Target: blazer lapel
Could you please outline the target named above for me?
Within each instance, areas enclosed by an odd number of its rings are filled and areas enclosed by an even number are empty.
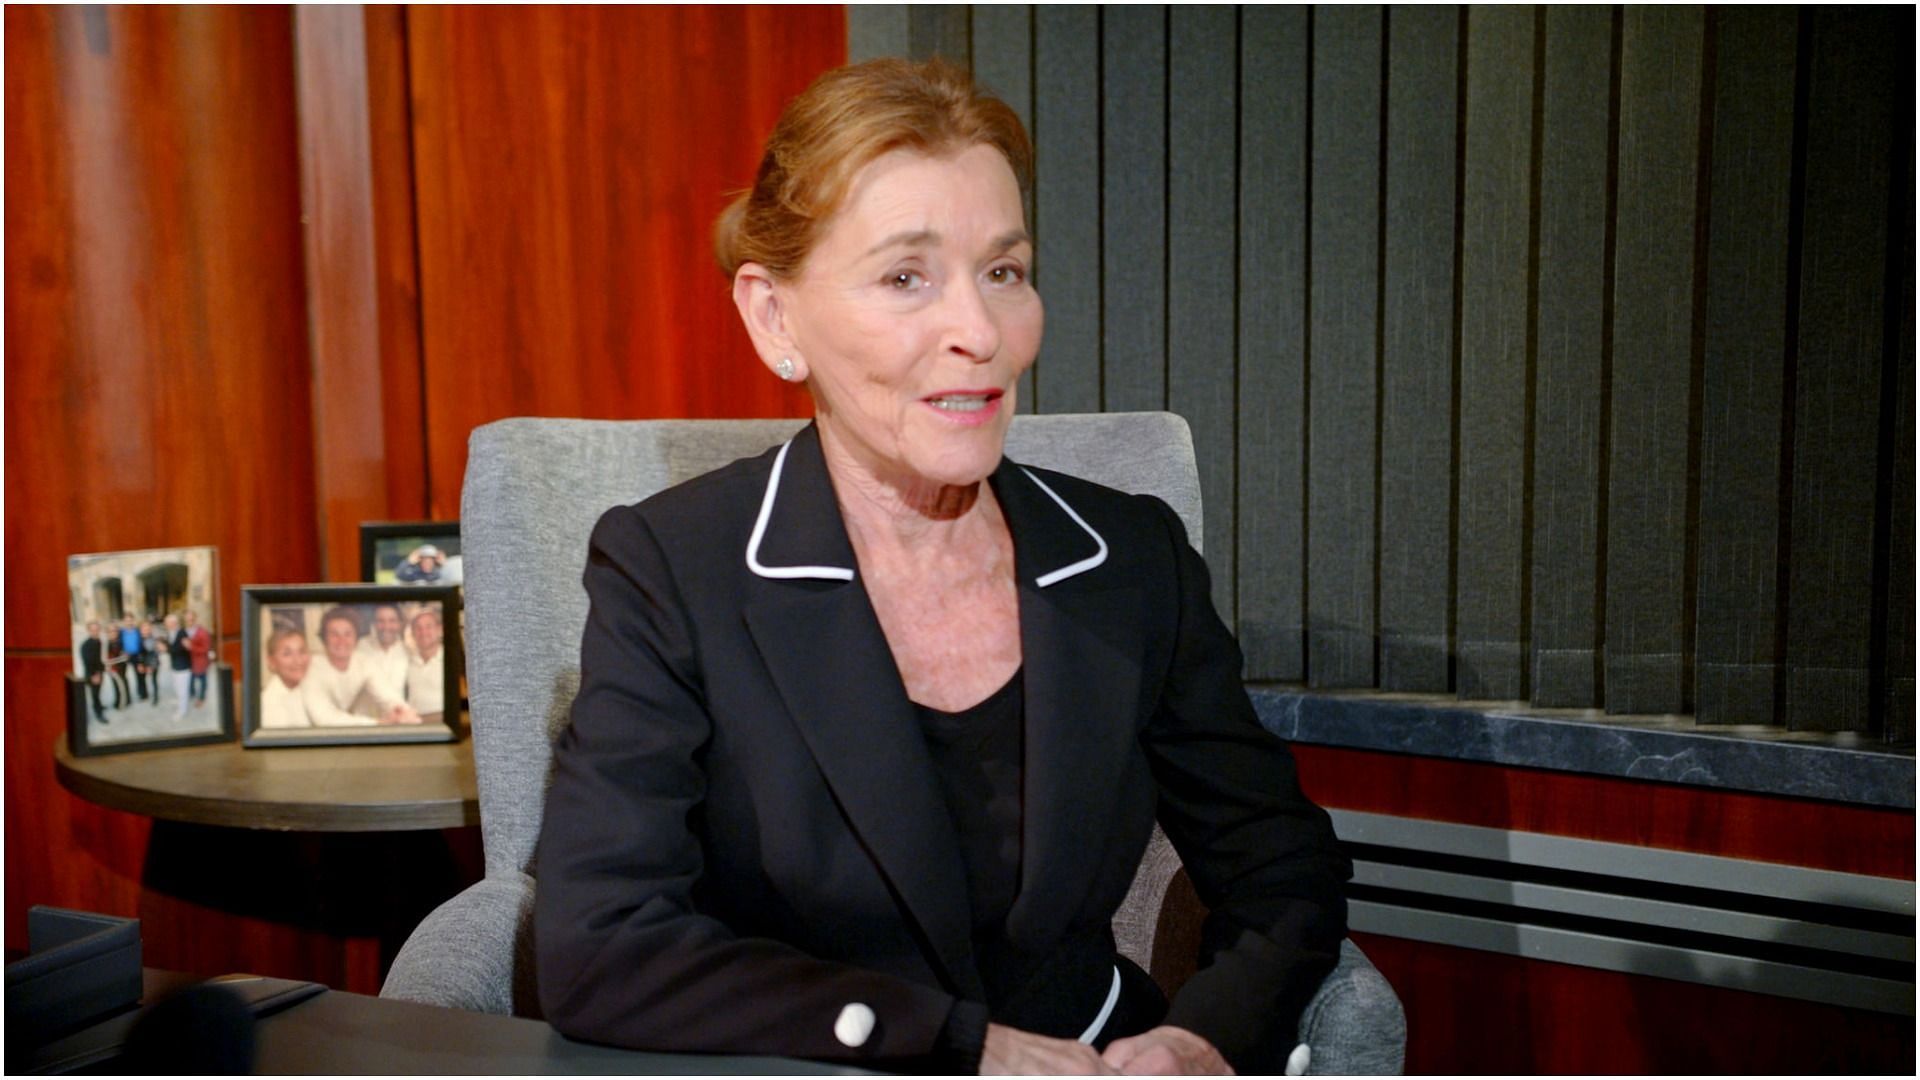
[[[787,708],[849,822],[930,945],[940,972],[955,993],[980,1001],[984,993],[971,956],[971,915],[958,843],[910,702],[864,587],[831,571],[857,568],[812,426],[790,443],[774,499],[767,505],[752,566],[767,581],[744,611],[747,625]],[[795,567],[820,573],[790,573]]]
[[[1008,934],[1016,943],[1036,945],[1074,921],[1095,878],[1110,830],[1110,799],[1134,739],[1141,673],[1140,586],[1103,569],[1107,543],[1027,470],[1003,461],[993,485],[1014,538],[1025,674],[1026,743],[1021,887],[1008,918]]]

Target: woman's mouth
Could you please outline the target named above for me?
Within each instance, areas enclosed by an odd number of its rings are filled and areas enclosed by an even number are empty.
[[[979,423],[991,418],[997,411],[1003,392],[998,390],[944,392],[923,398],[923,402],[953,421],[964,423]]]

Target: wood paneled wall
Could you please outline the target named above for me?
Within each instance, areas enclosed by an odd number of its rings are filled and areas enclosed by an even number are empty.
[[[73,799],[54,781],[50,748],[66,727],[60,674],[71,667],[64,557],[75,552],[196,544],[219,547],[226,652],[236,651],[240,584],[355,579],[361,520],[457,516],[468,430],[507,414],[628,417],[800,415],[809,406],[755,363],[709,250],[708,229],[727,192],[750,183],[761,143],[784,101],[845,56],[842,8],[441,9],[335,8],[8,8],[6,12],[6,835],[6,946],[25,949],[25,910],[38,902],[144,917],[149,962],[212,974],[243,967],[372,993],[393,920],[316,915],[381,908],[417,917],[432,888],[403,885],[319,903],[308,886],[386,861],[437,888],[474,872],[472,835],[426,836],[424,845],[170,828]]]
[[[851,39],[862,52],[942,53],[967,62],[1031,121],[1037,144],[1037,277],[1050,321],[1030,400],[1043,412],[1172,408],[1189,418],[1199,448],[1216,600],[1237,625],[1252,677],[1644,713],[1696,713],[1701,720],[1913,737],[1912,10],[1903,9],[1632,7],[945,7],[853,9]]]
[[[468,432],[476,425],[513,414],[607,418],[796,416],[811,413],[804,392],[770,377],[754,357],[712,253],[710,227],[731,193],[751,183],[763,141],[784,103],[822,71],[843,62],[844,16],[841,7],[730,8],[691,6],[667,8],[411,8],[407,30],[414,131],[429,510],[436,517],[456,517]]]

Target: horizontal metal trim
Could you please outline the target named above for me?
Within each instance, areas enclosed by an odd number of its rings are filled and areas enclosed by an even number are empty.
[[[1349,903],[1349,928],[1356,931],[1574,965],[1907,1016],[1915,1016],[1915,985],[1905,982],[1563,929],[1358,900]]]
[[[1907,880],[1855,874],[1631,845],[1345,810],[1329,810],[1337,836],[1343,841],[1555,869],[1664,882],[1671,884],[1858,909],[1910,917],[1914,916],[1915,882]]]
[[[1528,909],[1661,926],[1667,928],[1844,953],[1879,959],[1915,961],[1915,938],[1773,916],[1567,887],[1355,860],[1353,883]]]

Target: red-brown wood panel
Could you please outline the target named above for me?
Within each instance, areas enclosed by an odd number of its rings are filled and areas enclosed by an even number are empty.
[[[417,306],[413,257],[411,165],[407,151],[403,15],[396,7],[302,6],[295,13],[306,266],[314,376],[315,459],[325,568],[330,580],[359,579],[358,527],[362,521],[418,519],[426,507]]]
[[[6,595],[6,943],[25,949],[25,911],[35,902],[138,915],[150,822],[83,803],[57,787],[50,748],[66,728],[62,673],[70,668],[65,556],[76,552],[197,544],[219,547],[223,628],[238,630],[238,583],[312,578],[317,572],[289,18],[285,8],[10,8],[6,9],[6,534],[9,568]]]
[[[1915,872],[1915,813],[1668,784],[1300,744],[1293,745],[1305,791],[1319,804],[1330,807],[1631,844],[1849,872],[1912,879]]]
[[[1408,1074],[1697,1074],[1912,1073],[1915,1057],[1914,1018],[1853,1009],[1368,934],[1352,935],[1398,993],[1408,1016]]]
[[[456,517],[470,429],[511,414],[616,418],[804,415],[810,407],[802,391],[780,384],[756,363],[711,253],[710,227],[730,192],[750,184],[762,142],[783,104],[820,72],[844,62],[845,18],[842,7],[682,7],[412,7],[408,14],[431,515]]]
[[[239,582],[312,577],[317,570],[289,18],[280,8],[9,7],[6,12],[6,536],[6,647],[66,649],[69,639],[64,557],[75,552],[202,544],[220,548],[224,626],[237,626]]]
[[[66,737],[65,674],[73,669],[64,655],[34,657],[8,656],[5,661],[5,944],[10,951],[27,949],[26,917],[30,906],[43,904],[131,917],[138,915],[141,871],[150,827],[148,819],[101,808],[69,795],[55,779],[52,752],[55,742]],[[13,42],[12,12],[9,8],[8,39]]]

